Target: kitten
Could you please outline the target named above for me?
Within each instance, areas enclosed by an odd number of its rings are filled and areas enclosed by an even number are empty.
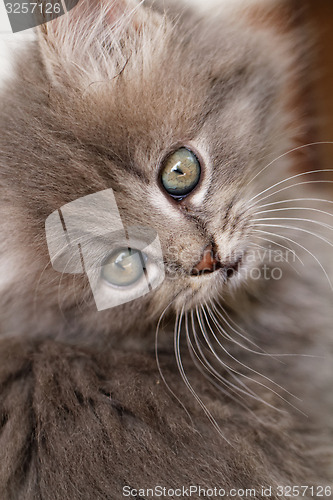
[[[3,89],[1,117],[1,246],[0,483],[1,499],[119,499],[133,488],[132,498],[152,498],[150,492],[138,491],[156,486],[216,488],[227,492],[255,488],[255,498],[268,498],[263,488],[272,488],[269,498],[288,498],[287,486],[305,485],[304,498],[328,495],[332,468],[332,312],[329,202],[319,201],[327,197],[313,174],[299,171],[309,159],[304,148],[302,157],[288,152],[305,139],[307,129],[299,97],[306,70],[302,30],[293,26],[293,17],[286,5],[276,5],[261,18],[261,3],[244,7],[228,4],[208,15],[177,3],[117,1],[111,4],[82,0],[71,12],[41,27],[37,38],[17,58],[15,77]],[[58,273],[51,265],[45,234],[45,220],[68,202],[112,188],[124,226],[143,225],[157,231],[165,264],[165,279],[157,289],[133,301],[98,313],[86,274]],[[186,169],[185,185],[174,174],[176,165]],[[264,277],[263,264],[269,274],[277,266],[283,275]],[[176,498],[176,493],[168,492],[165,498]],[[283,253],[278,265],[273,259]]]

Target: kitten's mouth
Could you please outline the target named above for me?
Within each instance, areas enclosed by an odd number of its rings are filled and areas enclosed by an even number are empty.
[[[218,258],[217,254],[213,250],[212,246],[210,244],[205,250],[202,257],[201,261],[193,268],[191,272],[191,276],[197,276],[214,273],[214,272],[219,271],[224,273],[225,277],[229,279],[239,272],[243,260],[243,256],[239,256],[233,260],[232,259],[226,262],[221,262]]]

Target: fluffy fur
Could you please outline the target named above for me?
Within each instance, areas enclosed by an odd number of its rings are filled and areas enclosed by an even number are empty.
[[[2,499],[122,499],[122,486],[145,487],[197,484],[205,487],[258,488],[257,499],[261,498],[261,485],[273,485],[272,498],[277,498],[276,485],[328,484],[332,473],[332,322],[328,235],[329,203],[320,202],[324,192],[316,193],[313,174],[299,175],[299,158],[287,153],[307,131],[298,99],[304,74],[301,33],[294,28],[289,10],[276,5],[259,23],[257,10],[225,8],[216,16],[202,15],[175,3],[98,3],[83,1],[70,13],[42,27],[35,42],[17,60],[16,74],[2,93],[0,182],[1,190],[1,288],[0,441],[0,490]],[[112,187],[125,225],[146,224],[159,233],[166,266],[166,279],[159,289],[131,303],[97,314],[86,276],[59,275],[50,265],[43,226],[48,215],[69,201]],[[304,264],[296,274],[290,262],[281,262],[282,280],[250,279],[249,272],[261,262],[251,262],[246,252],[239,271],[229,279],[221,272],[195,277],[190,272],[210,242],[224,264],[251,248],[292,246]],[[158,182],[160,164],[169,152],[184,145],[196,151],[204,168],[200,187],[178,205],[164,193]],[[287,222],[267,221],[271,228],[259,226],[259,218],[294,216],[292,201],[278,206],[290,211],[270,213],[258,205],[301,198],[293,232],[277,227]],[[309,227],[299,219],[315,218]],[[156,325],[162,316],[162,321],[155,340]],[[316,205],[304,198],[318,198]],[[280,24],[274,19],[279,8]]]

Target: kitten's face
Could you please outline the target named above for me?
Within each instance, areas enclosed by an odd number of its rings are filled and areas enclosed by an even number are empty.
[[[142,5],[123,29],[113,31],[105,25],[108,16],[97,26],[89,41],[79,18],[74,17],[67,27],[63,18],[50,24],[46,38],[40,45],[46,65],[48,82],[40,84],[41,110],[27,146],[41,149],[39,165],[34,165],[36,184],[31,187],[29,211],[37,235],[48,215],[68,202],[105,189],[113,189],[124,226],[141,225],[154,229],[159,236],[165,265],[165,280],[158,289],[137,300],[100,313],[94,313],[94,302],[85,276],[58,275],[49,265],[44,271],[39,286],[54,310],[61,295],[61,306],[66,317],[89,318],[103,329],[125,330],[149,319],[155,320],[172,301],[176,309],[192,307],[220,293],[225,294],[243,284],[247,266],[246,253],[255,239],[252,224],[251,197],[264,187],[261,177],[249,182],[285,145],[283,110],[284,79],[280,76],[285,63],[278,66],[265,55],[262,45],[237,22],[218,25],[197,19],[190,12],[174,21]],[[39,267],[47,264],[45,244],[41,243],[37,252],[43,252]],[[40,142],[41,130],[49,145],[48,154]],[[61,36],[61,29],[73,29],[72,38]],[[82,48],[78,37],[85,39],[86,45]],[[102,53],[97,46],[104,41]]]

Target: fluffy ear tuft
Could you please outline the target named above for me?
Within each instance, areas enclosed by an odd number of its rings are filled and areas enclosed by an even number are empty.
[[[72,78],[80,74],[81,79],[99,78],[109,78],[115,75],[120,66],[127,62],[126,40],[132,39],[144,23],[147,14],[143,6],[144,0],[139,1],[135,0],[80,0],[78,4],[62,16],[40,26],[39,30],[39,43],[46,67],[53,83],[56,84],[66,76]]]

